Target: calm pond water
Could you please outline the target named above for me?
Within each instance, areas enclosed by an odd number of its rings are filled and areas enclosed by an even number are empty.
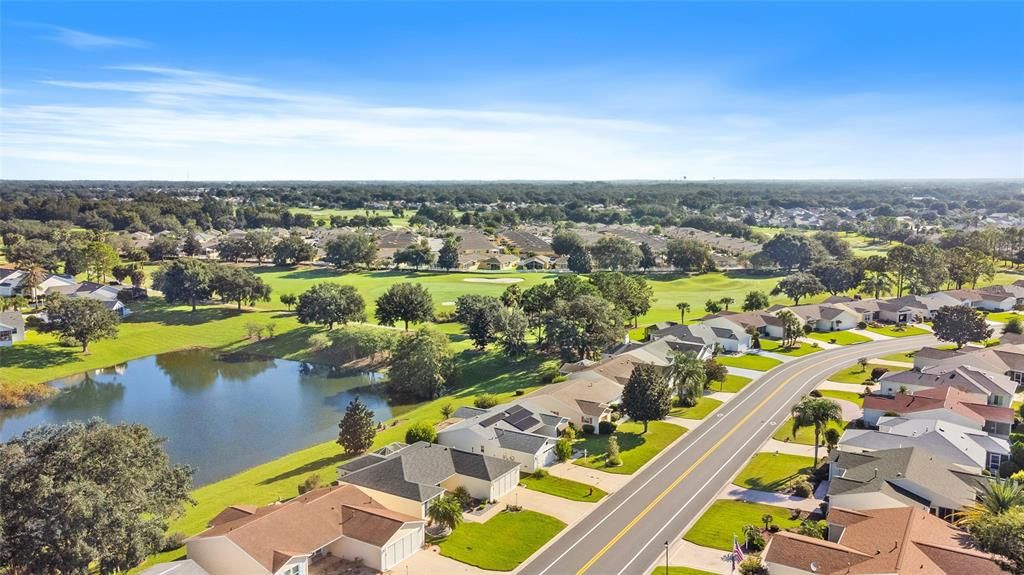
[[[390,419],[390,410],[384,397],[370,386],[379,380],[378,374],[344,371],[330,367],[276,359],[219,359],[212,351],[190,350],[147,357],[118,366],[52,382],[66,389],[50,400],[20,409],[0,412],[0,441],[5,441],[34,426],[100,417],[112,423],[128,422],[145,424],[158,436],[167,437],[165,447],[173,461],[196,466],[195,484],[202,485],[308,446],[337,437],[337,425],[348,403],[357,396],[373,410],[378,421]]]

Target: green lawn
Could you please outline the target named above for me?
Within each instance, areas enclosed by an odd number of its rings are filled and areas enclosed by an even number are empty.
[[[518,512],[502,512],[484,523],[465,522],[454,530],[440,545],[440,555],[486,570],[509,571],[514,569],[565,528],[566,524],[556,518],[532,511],[525,510]]]
[[[889,361],[901,362],[911,364],[913,363],[916,351],[908,351],[908,352],[888,354],[888,355],[881,356],[880,360],[881,359]]]
[[[520,481],[526,488],[571,500],[585,502],[597,502],[608,494],[600,489],[583,483],[551,475],[539,478],[531,474],[522,474]]]
[[[389,217],[390,225],[397,227],[407,227],[409,224],[409,218],[415,214],[415,210],[405,210],[404,217],[398,217],[394,216],[391,210],[349,209],[343,209],[323,208],[319,209],[305,208],[291,208],[289,211],[294,214],[302,213],[311,215],[314,219],[314,223],[318,220],[324,220],[329,225],[331,216],[336,215],[348,218],[354,216],[366,216],[370,217],[381,216]]]
[[[799,520],[790,519],[790,510],[781,507],[757,503],[752,503],[735,500],[716,500],[684,536],[684,539],[698,545],[728,551],[732,549],[734,535],[742,539],[742,528],[746,525],[764,525],[760,518],[767,513],[773,516],[773,523],[783,529],[793,528],[799,525]]]
[[[782,491],[793,480],[813,472],[814,458],[788,454],[760,452],[756,454],[733,481],[733,484],[746,488],[772,492]]]
[[[795,436],[792,433],[792,418],[788,418],[783,423],[779,425],[773,435],[773,438],[780,441],[787,441],[793,443],[805,445],[814,445],[814,427],[802,427]],[[826,427],[837,429],[841,434],[845,429],[847,423],[842,423],[830,422]],[[820,440],[824,443],[824,430]]]
[[[802,356],[820,351],[824,348],[814,346],[803,342],[797,342],[796,346],[792,347],[782,347],[780,341],[763,339],[760,342],[762,350],[783,355],[791,356],[795,357]]]
[[[987,319],[996,322],[1003,323],[1007,323],[1011,317],[1018,317],[1024,320],[1024,313],[1012,311],[1007,312],[1003,312],[991,313],[987,314]]]
[[[863,397],[857,392],[826,389],[819,389],[819,391],[823,397],[848,401],[854,403],[859,406],[863,407]]]
[[[852,345],[871,341],[869,337],[848,331],[833,331],[831,332],[813,332],[807,335],[807,337],[827,343],[833,343],[837,345]]]
[[[826,379],[839,383],[862,384],[870,380],[871,371],[876,367],[886,369],[891,372],[894,371],[907,371],[909,367],[902,367],[887,365],[883,365],[868,363],[866,367],[862,368],[858,363],[833,373]]]
[[[725,381],[712,383],[712,389],[717,389],[717,391],[736,393],[743,389],[743,388],[754,380],[746,377],[733,374],[728,374]]]
[[[687,419],[703,419],[718,407],[724,402],[708,397],[702,397],[694,407],[676,407],[671,410],[669,415],[676,417]]]
[[[760,371],[767,371],[781,364],[780,360],[773,358],[751,354],[745,354],[741,355],[720,355],[715,358],[717,362],[728,367],[732,367]]]
[[[894,325],[884,325],[880,327],[868,327],[867,330],[878,334],[890,337],[906,337],[931,333],[927,330],[913,326],[907,326],[900,328]]]
[[[680,566],[669,566],[667,572],[664,565],[657,567],[651,572],[651,575],[717,575],[717,574],[703,570]]]
[[[619,443],[622,465],[615,467],[607,467],[604,460],[607,449],[608,435],[589,435],[575,446],[577,450],[587,449],[587,457],[575,460],[575,464],[612,473],[629,474],[636,472],[639,468],[687,431],[683,427],[660,421],[650,421],[648,434],[643,434],[643,424],[636,422],[628,421],[619,425],[615,434]]]

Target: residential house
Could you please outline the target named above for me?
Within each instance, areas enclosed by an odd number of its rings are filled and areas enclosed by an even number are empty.
[[[813,330],[823,332],[845,330],[856,328],[859,322],[863,321],[863,315],[852,308],[842,303],[823,303],[821,304],[813,304],[790,306],[774,306],[768,310],[775,313],[783,309],[792,312],[806,324],[811,326]]]
[[[970,308],[980,308],[984,299],[979,291],[975,290],[960,289],[935,292],[927,296],[940,302],[945,306],[962,306]]]
[[[1013,310],[1018,305],[1024,303],[1024,289],[1021,288],[1013,289],[1014,286],[1009,287],[1001,286],[989,286],[978,290],[982,300],[978,307],[988,311],[1001,312]]]
[[[422,519],[388,509],[365,491],[353,485],[340,485],[311,491],[285,503],[277,503],[262,507],[234,506],[224,510],[211,521],[209,529],[186,540],[187,558],[210,575],[305,575],[320,561],[333,557],[356,561],[377,570],[387,571],[411,556],[423,546],[425,523]],[[195,570],[190,565],[183,573],[193,574]]]
[[[613,406],[621,401],[623,386],[620,382],[597,371],[584,370],[571,373],[565,381],[546,386],[524,398],[521,403],[529,408],[565,418],[579,429],[584,430],[586,425],[592,427],[595,433],[600,431],[600,422],[612,420]]]
[[[974,548],[967,534],[948,523],[916,507],[905,507],[855,510],[832,506],[827,517],[827,540],[784,531],[773,534],[762,554],[763,561],[771,575],[945,575],[949,574],[1002,575],[1006,573],[995,558]]]
[[[716,327],[731,330],[739,341],[746,341],[748,348],[750,339],[747,329],[751,329],[760,335],[775,338],[782,338],[784,334],[784,327],[782,321],[772,313],[761,310],[762,311],[740,312],[724,311],[701,318],[701,323],[712,327]]]
[[[564,256],[559,256],[553,259],[551,263],[551,268],[557,270],[569,270],[568,256],[562,255]]]
[[[47,290],[55,287],[76,284],[75,279],[69,276],[49,274],[38,285],[31,289],[25,286],[25,282],[28,276],[28,272],[21,270],[6,268],[0,268],[0,297],[9,297],[17,295],[24,295],[31,298],[37,298],[45,294]]]
[[[685,325],[672,322],[663,322],[650,327],[647,332],[648,339],[655,340],[667,337],[674,337],[682,341],[703,344],[713,350],[717,347],[727,352],[746,352],[751,342],[751,336],[744,331],[741,338],[734,329],[715,327],[701,323]]]
[[[566,417],[534,410],[518,403],[500,405],[490,409],[462,407],[457,410],[451,419],[439,425],[437,440],[439,444],[472,453],[482,454],[516,462],[523,471],[531,473],[556,461],[555,444],[569,421]]]
[[[945,385],[908,394],[898,393],[893,396],[867,395],[864,399],[864,413],[862,419],[866,425],[876,426],[881,416],[894,414],[911,419],[940,419],[982,431],[1000,437],[1008,437],[1014,420],[1012,408],[988,405],[983,394],[966,392],[949,385]]]
[[[489,254],[499,253],[500,249],[495,245],[487,235],[480,231],[473,228],[463,228],[455,231],[455,235],[459,240],[459,253],[466,253]]]
[[[522,260],[519,265],[519,267],[529,270],[541,270],[548,269],[551,265],[552,260],[548,256],[542,255],[536,255]]]
[[[496,500],[513,490],[520,480],[517,462],[436,444],[419,442],[411,445],[397,443],[350,460],[338,467],[339,478],[342,482],[354,485],[391,509],[419,518],[425,518],[430,501],[460,487],[465,487],[473,497],[485,501]]]
[[[535,234],[522,230],[507,229],[502,231],[497,234],[499,241],[506,245],[517,249],[520,253],[525,254],[552,256],[554,252],[549,242]]]
[[[104,304],[107,309],[116,312],[120,318],[127,317],[132,311],[117,297],[124,287],[119,285],[107,285],[94,282],[83,282],[52,286],[45,291],[46,295],[58,293],[70,298],[85,298],[97,300]]]
[[[899,393],[908,393],[913,394],[920,391],[945,386],[951,386],[968,393],[975,393],[985,395],[985,404],[1006,407],[1012,404],[1017,385],[1005,375],[969,366],[958,366],[940,365],[917,370],[888,372],[879,379],[879,394],[893,396]]]
[[[922,508],[944,519],[950,518],[953,513],[974,502],[982,486],[990,479],[986,476],[966,470],[941,458],[923,447],[906,447],[861,453],[836,449],[830,454],[828,498],[829,506],[850,509],[878,509],[909,506]]]
[[[25,321],[23,316],[20,311],[14,310],[0,311],[0,347],[10,347],[16,342],[23,341],[25,337]]]
[[[855,452],[866,452],[908,447],[922,447],[951,463],[979,472],[986,469],[991,472],[997,472],[1001,464],[1010,458],[1010,445],[1006,439],[991,436],[979,430],[938,419],[914,419],[882,416],[878,422],[878,430],[848,428],[843,434],[838,446],[841,450]]]
[[[517,265],[520,261],[520,257],[512,254],[496,254],[485,257],[477,262],[477,269],[494,271],[511,269],[515,269]]]
[[[915,369],[923,369],[935,366],[955,367],[961,365],[972,366],[987,371],[1004,374],[1019,387],[1024,385],[1024,344],[1005,343],[988,348],[968,347],[957,350],[949,350],[934,348],[924,348],[914,354],[914,361]]]

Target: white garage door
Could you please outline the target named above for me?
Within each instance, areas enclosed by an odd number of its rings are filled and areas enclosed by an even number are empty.
[[[396,541],[384,548],[382,552],[382,571],[387,571],[419,550],[423,543],[423,530],[419,529],[411,532],[403,538]]]

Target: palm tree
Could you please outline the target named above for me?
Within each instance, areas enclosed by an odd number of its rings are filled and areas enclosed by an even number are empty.
[[[814,427],[814,460],[816,466],[818,461],[818,450],[822,432],[829,422],[842,422],[842,409],[838,403],[830,399],[805,396],[800,402],[792,408],[791,413],[793,417],[792,433],[794,437],[801,428],[808,427]]]
[[[681,302],[676,304],[676,308],[680,310],[680,323],[685,323],[685,316],[686,312],[690,310],[691,308],[690,304],[686,302]]]
[[[735,299],[731,297],[724,297],[719,300],[719,301],[723,306],[726,311],[730,310],[729,309],[729,306],[735,302]]]
[[[860,285],[860,289],[861,293],[871,294],[875,299],[879,298],[882,293],[887,293],[891,291],[893,287],[893,283],[891,278],[887,274],[879,272],[865,278]]]
[[[825,429],[823,435],[827,446],[830,452],[836,448],[841,438],[841,434],[837,429],[830,427]]]
[[[688,352],[677,352],[674,356],[670,370],[672,380],[676,388],[680,406],[694,406],[703,395],[706,378],[704,362],[697,357],[695,353],[687,351]]]
[[[463,522],[462,505],[455,497],[448,495],[443,496],[432,500],[427,510],[427,515],[431,523],[441,525],[444,529],[446,533],[450,532]]]
[[[1012,480],[992,480],[983,484],[977,502],[964,507],[962,511],[956,513],[955,523],[959,526],[966,527],[979,522],[990,516],[999,515],[1013,507],[1024,506],[1024,483]]]
[[[764,530],[768,530],[770,525],[774,520],[773,515],[766,513],[761,516],[761,520],[764,524]]]
[[[24,283],[25,288],[28,289],[32,301],[37,301],[38,297],[37,289],[47,277],[47,273],[39,266],[34,266],[26,272]]]

